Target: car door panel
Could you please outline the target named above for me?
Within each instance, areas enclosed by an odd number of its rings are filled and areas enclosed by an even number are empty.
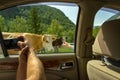
[[[18,59],[16,58],[0,58],[0,80],[16,80],[16,72],[18,64]]]
[[[58,53],[60,54],[56,53],[58,54],[41,54],[37,55],[42,61],[45,69],[47,80],[77,80],[77,67],[76,63],[75,54],[73,53]],[[17,67],[18,67],[18,55],[16,55],[16,57],[11,56],[8,58],[6,58],[0,59],[0,80],[7,80],[7,79],[11,80],[15,80]]]
[[[55,55],[49,54],[47,56],[47,53],[45,57],[45,55],[40,57],[43,61],[43,65],[44,63],[47,79],[48,80],[77,80],[77,73],[78,75],[77,71],[77,67],[76,63],[75,54],[73,53],[64,53],[66,54],[62,53],[57,53],[59,54],[53,54]],[[53,79],[57,76],[59,79]],[[45,65],[46,63],[46,67]]]

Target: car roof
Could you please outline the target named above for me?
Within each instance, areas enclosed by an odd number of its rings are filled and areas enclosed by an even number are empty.
[[[1,0],[0,3],[0,9],[4,9],[10,7],[22,4],[30,3],[39,2],[70,2],[79,4],[83,2],[89,2],[87,3],[92,2],[100,2],[106,4],[108,6],[114,7],[115,8],[120,9],[119,3],[120,5],[120,0],[48,0],[50,1],[46,0]]]

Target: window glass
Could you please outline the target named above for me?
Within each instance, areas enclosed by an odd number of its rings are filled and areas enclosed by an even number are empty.
[[[97,13],[95,17],[94,25],[93,34],[93,35],[95,38],[99,30],[100,26],[102,26],[102,24],[106,21],[108,21],[118,19],[120,18],[120,11],[108,8],[107,8],[104,7],[100,9]]]
[[[2,31],[4,39],[13,38],[17,37],[20,35],[24,35],[29,41],[31,46],[35,49],[36,53],[67,53],[74,52],[74,51],[75,31],[77,22],[78,13],[79,9],[78,5],[71,3],[57,3],[53,2],[55,3],[38,3],[22,5],[10,8],[3,10],[0,11],[0,27]],[[8,53],[11,54],[18,54],[18,51],[12,50],[8,50]]]

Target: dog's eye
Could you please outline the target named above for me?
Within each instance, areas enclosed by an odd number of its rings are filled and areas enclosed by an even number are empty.
[[[49,43],[49,41],[45,41],[48,43]]]

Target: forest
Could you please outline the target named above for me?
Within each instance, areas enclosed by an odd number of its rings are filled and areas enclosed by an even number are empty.
[[[0,27],[3,33],[4,32],[25,32],[39,34],[53,34],[59,36],[57,37],[64,36],[69,37],[67,38],[68,42],[74,42],[74,37],[76,26],[73,22],[68,19],[69,18],[65,16],[63,12],[56,8],[44,5],[41,5],[37,6],[18,6],[10,8],[0,11]]]

